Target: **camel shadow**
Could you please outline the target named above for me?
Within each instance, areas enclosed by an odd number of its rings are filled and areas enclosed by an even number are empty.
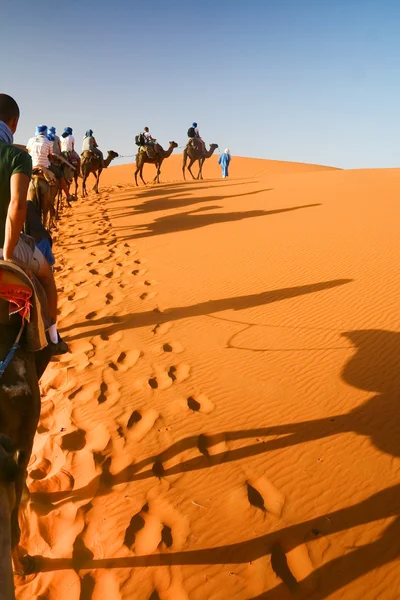
[[[240,197],[273,191],[273,188],[268,188],[266,189],[256,190],[242,194],[236,194],[228,196],[212,196],[196,198],[187,195],[182,198],[182,194],[176,194],[163,199],[158,197],[151,200],[147,200],[141,204],[133,208],[131,215],[144,214],[164,210],[177,209],[201,203],[205,203],[218,202],[224,200],[228,200]]]
[[[133,313],[121,316],[107,316],[96,319],[86,320],[80,323],[75,323],[59,330],[66,332],[70,329],[91,327],[90,331],[68,337],[68,341],[94,335],[100,335],[104,336],[111,335],[117,331],[141,327],[157,327],[164,322],[175,321],[193,317],[206,316],[228,310],[239,311],[280,301],[334,288],[351,282],[351,279],[339,279],[280,289],[248,295],[207,301],[193,305],[170,308],[161,313],[150,311],[139,313]]]
[[[262,217],[285,213],[303,209],[321,206],[320,202],[314,204],[304,205],[266,211],[265,210],[242,211],[227,213],[198,214],[203,211],[223,207],[206,207],[192,211],[170,215],[158,218],[149,224],[135,228],[144,230],[130,235],[122,236],[120,235],[106,245],[112,245],[124,241],[145,238],[165,234],[192,230],[213,225],[236,222],[251,218]],[[91,248],[100,245],[104,245],[103,241],[98,243],[87,246]],[[117,229],[126,230],[127,226],[113,228],[114,233]],[[207,199],[209,201],[216,201],[215,196]],[[224,197],[219,200],[227,199]]]
[[[229,183],[225,180],[222,184],[220,179],[219,179],[204,181],[203,185],[199,182],[176,182],[169,184],[154,185],[154,187],[133,187],[132,192],[136,195],[136,199],[147,198],[175,195],[181,195],[188,194],[188,192],[209,189],[223,188],[237,186],[241,186],[245,184],[248,179],[239,180]],[[127,194],[121,191],[122,192],[117,192],[118,196],[108,201],[107,204],[117,203],[123,200],[128,200],[132,195],[132,193]],[[251,184],[258,184],[258,180],[251,180]]]
[[[358,578],[375,569],[398,559],[400,555],[399,537],[400,531],[400,483],[376,493],[362,501],[342,509],[242,542],[211,548],[128,557],[96,560],[89,556],[84,565],[84,569],[111,568],[133,568],[141,566],[228,564],[248,563],[275,552],[277,548],[284,548],[286,552],[316,537],[323,537],[355,527],[384,519],[391,520],[382,535],[375,541],[360,546],[320,567],[300,583],[294,582],[297,591],[309,600],[323,600]],[[399,403],[400,371],[400,333],[380,330],[362,330],[342,333],[355,345],[356,352],[343,368],[342,377],[347,384],[377,394],[348,413],[322,419],[243,431],[227,432],[208,438],[206,446],[218,443],[222,437],[229,440],[253,437],[276,436],[273,439],[211,457],[204,452],[200,458],[192,459],[166,470],[163,477],[173,473],[212,467],[213,461],[224,462],[240,459],[273,449],[282,448],[351,431],[362,436],[367,436],[376,448],[395,457],[399,457],[400,422]],[[174,444],[156,456],[144,460],[134,466],[135,472],[156,461],[166,460],[189,448],[199,447],[199,436],[192,436]],[[49,559],[38,556],[36,562],[38,572],[74,568],[73,560],[67,559]],[[289,584],[283,572],[282,583],[273,589],[263,593],[251,600],[279,600]],[[131,473],[129,481],[154,475],[153,469],[141,473]],[[399,597],[398,589],[393,597]]]

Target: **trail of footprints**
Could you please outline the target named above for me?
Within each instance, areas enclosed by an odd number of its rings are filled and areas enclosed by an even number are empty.
[[[127,525],[123,544],[131,551],[140,554],[149,554],[174,548],[176,524],[160,519],[156,512],[152,513],[150,503],[146,502],[132,517]],[[123,263],[118,261],[119,256],[136,256],[138,252],[125,243],[119,250],[117,240],[108,240],[102,237],[103,245],[100,252],[89,251],[90,259],[85,266],[93,284],[100,288],[106,280],[121,276],[119,285],[122,289],[127,285],[119,272],[123,267]],[[243,484],[243,501],[265,518],[269,514],[280,519],[285,503],[285,497],[266,477],[247,479]],[[119,397],[118,373],[132,369],[144,354],[138,349],[118,350],[115,358],[108,363],[102,373],[97,392],[97,403],[99,407],[118,401]],[[145,438],[161,416],[156,410],[137,407],[126,420],[118,425],[117,432],[119,436],[137,442]],[[173,386],[178,385],[190,379],[191,367],[186,363],[178,363],[172,360],[169,367],[158,368],[148,376],[146,384],[155,394]],[[206,461],[222,462],[228,449],[227,442],[224,434],[219,435],[200,433],[195,444],[198,452]],[[292,553],[291,561],[287,561],[283,545],[275,544],[272,550],[271,561],[273,570],[292,590],[296,584],[296,579],[290,568],[296,561],[296,548]],[[211,413],[215,407],[213,403],[206,395],[199,393],[188,393],[184,405],[188,416]],[[78,452],[86,447],[86,432],[75,423],[75,429],[62,436],[60,446],[62,451],[68,453]],[[53,420],[54,402],[50,399],[44,399],[38,434],[54,431],[55,427]],[[52,472],[51,460],[43,459],[30,473],[30,477],[39,483]],[[100,236],[110,236],[115,237],[106,209],[101,209],[102,216],[98,223]],[[163,452],[149,467],[154,478],[161,479],[169,474],[163,464]],[[151,289],[157,283],[148,277],[139,284],[147,289],[137,296],[142,301],[149,301],[157,295]],[[166,340],[161,342],[162,352],[172,356],[185,351],[179,342]],[[131,272],[134,281],[148,275],[148,269],[137,256],[132,262],[134,267]],[[70,402],[79,404],[79,398],[88,391],[78,381],[66,396]],[[172,323],[164,320],[153,327],[152,332],[157,338],[163,338],[172,329]],[[93,453],[103,470],[103,480],[107,480],[107,474],[111,464],[111,457],[106,458],[102,452]],[[59,280],[67,282],[71,275],[71,266],[65,268],[61,265],[57,268]],[[103,333],[99,336],[100,343],[119,343],[113,334]],[[104,307],[112,307],[117,298],[111,292],[105,292]],[[79,288],[67,292],[67,301],[78,299],[80,292]],[[92,310],[84,317],[89,321],[96,320],[100,311]],[[298,561],[304,563],[304,545],[298,544]],[[96,348],[92,343],[92,350],[85,350],[88,362],[95,356]],[[94,586],[86,575],[81,578],[82,588]],[[161,598],[155,589],[148,600]],[[162,313],[161,307],[154,307],[153,313]],[[308,558],[310,572],[314,568]],[[74,282],[77,286],[87,280]],[[84,243],[80,237],[77,243]]]

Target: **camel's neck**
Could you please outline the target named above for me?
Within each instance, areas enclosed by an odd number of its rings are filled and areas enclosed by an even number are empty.
[[[104,167],[108,167],[111,162],[112,162],[113,158],[111,155],[108,155],[104,162]]]
[[[173,145],[172,147],[171,145],[165,152],[164,150],[164,158],[166,158],[170,157],[174,149]]]
[[[215,150],[215,148],[210,148],[206,153],[206,158],[210,158],[213,154]]]

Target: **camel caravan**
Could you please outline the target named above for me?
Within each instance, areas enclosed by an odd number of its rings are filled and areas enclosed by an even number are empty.
[[[19,514],[22,498],[29,499],[26,478],[41,407],[39,381],[52,357],[69,352],[68,346],[59,334],[57,327],[58,303],[56,286],[52,266],[55,260],[52,254],[50,230],[55,224],[65,200],[70,207],[77,198],[79,178],[82,178],[82,196],[87,197],[87,180],[92,173],[95,178],[94,192],[98,193],[101,173],[119,154],[110,150],[104,159],[91,130],[86,131],[80,156],[75,149],[75,140],[72,128],[66,127],[59,138],[55,128],[40,125],[25,147],[12,143],[19,119],[19,108],[14,99],[5,94],[0,94],[0,517],[1,521],[0,534],[0,600],[15,600],[13,573],[27,574],[35,570],[34,561],[18,546],[20,537]],[[147,127],[136,138],[137,146],[135,181],[138,185],[138,175],[144,184],[143,167],[147,162],[156,166],[155,182],[159,183],[162,164],[179,145],[172,140],[166,151],[151,135]],[[195,124],[188,131],[188,141],[183,153],[183,178],[186,168],[195,180],[192,168],[196,160],[199,164],[198,179],[202,179],[203,164],[216,150],[218,144],[212,144],[208,150]],[[74,195],[70,190],[74,182]]]
[[[138,174],[145,185],[147,185],[143,178],[143,168],[146,163],[154,164],[157,170],[153,183],[160,183],[160,175],[162,162],[171,155],[174,149],[178,147],[177,143],[173,141],[169,142],[169,146],[168,150],[164,150],[151,135],[148,127],[145,127],[143,132],[138,134],[135,138],[135,142],[139,149],[136,155],[136,170],[134,175],[136,185],[138,185]],[[203,179],[202,171],[203,165],[206,159],[211,157],[219,145],[218,144],[211,144],[209,151],[206,146],[200,135],[196,121],[188,130],[187,135],[189,139],[183,153],[183,166],[182,168],[183,178],[186,179],[185,172],[187,168],[193,179]],[[199,165],[199,170],[196,178],[191,169],[196,161]],[[189,158],[189,165],[186,164]]]
[[[64,197],[69,207],[78,197],[78,179],[82,178],[82,198],[88,196],[86,184],[88,178],[92,173],[96,180],[92,191],[99,194],[99,184],[102,171],[110,165],[113,160],[119,156],[117,152],[110,150],[105,160],[91,129],[86,131],[83,141],[81,156],[75,151],[75,140],[72,127],[66,127],[61,137],[57,137],[55,127],[47,128],[44,124],[36,127],[35,136],[29,140],[26,149],[31,154],[33,165],[32,177],[28,197],[40,210],[44,226],[50,231],[58,219],[63,206]],[[166,151],[149,132],[149,128],[145,127],[143,132],[136,136],[135,143],[139,146],[136,156],[136,168],[134,175],[136,185],[138,185],[138,175],[145,186],[142,169],[146,163],[155,165],[157,171],[152,183],[160,183],[161,165],[179,145],[174,141],[169,142],[169,146]],[[213,143],[208,150],[198,131],[197,123],[193,123],[187,133],[189,139],[183,153],[182,178],[186,179],[186,168],[194,180],[203,178],[203,166],[206,159],[211,157],[219,145]],[[192,167],[197,161],[199,166],[197,177],[192,173]],[[69,192],[73,181],[75,185],[74,195]]]

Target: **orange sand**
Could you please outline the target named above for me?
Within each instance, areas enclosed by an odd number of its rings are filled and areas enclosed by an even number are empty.
[[[17,600],[288,600],[295,599],[398,600],[400,592],[399,546],[400,398],[400,300],[399,267],[400,172],[396,170],[342,171],[317,166],[234,158],[230,180],[221,181],[216,155],[204,164],[205,182],[181,182],[179,155],[164,162],[161,186],[133,187],[133,165],[110,168],[103,174],[100,195],[81,200],[63,216],[56,242],[61,329],[73,352],[52,364],[43,378],[43,410],[27,481],[33,498],[26,515],[22,544],[37,560],[39,573],[17,581]],[[153,177],[154,167],[145,166],[145,178]]]

